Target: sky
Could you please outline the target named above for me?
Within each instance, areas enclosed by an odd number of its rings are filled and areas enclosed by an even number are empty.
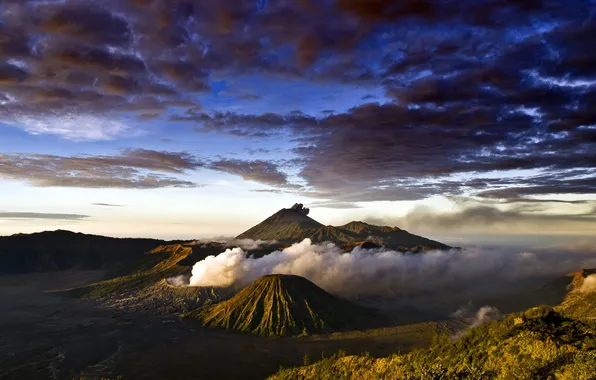
[[[0,235],[59,229],[106,235],[187,239],[237,235],[281,208],[300,202],[311,209],[310,216],[323,223],[337,225],[356,220],[405,228],[412,232],[453,241],[543,239],[559,236],[594,236],[596,222],[596,0],[258,0],[191,1],[187,0],[4,0],[0,5]]]

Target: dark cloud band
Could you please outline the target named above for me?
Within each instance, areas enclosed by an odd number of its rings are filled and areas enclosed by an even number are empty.
[[[28,155],[4,155],[0,172],[3,177],[25,180],[39,186],[115,187],[130,188],[189,187],[197,185],[178,176],[205,167],[342,205],[363,201],[414,200],[440,194],[474,193],[490,199],[512,199],[562,193],[593,194],[596,133],[596,50],[590,48],[596,30],[591,1],[493,0],[451,2],[436,0],[352,0],[287,2],[236,0],[206,1],[133,0],[92,2],[72,0],[59,2],[8,1],[0,12],[0,87],[0,120],[35,134],[56,133],[71,139],[112,139],[129,132],[135,125],[166,117],[172,122],[194,122],[196,130],[223,133],[251,139],[290,138],[294,144],[294,163],[305,186],[294,186],[278,163],[262,159],[197,161],[188,155],[148,151],[128,151],[119,156],[71,157]],[[362,99],[362,103],[348,110],[311,115],[305,112],[248,114],[203,109],[197,96],[211,92],[214,78],[232,78],[246,74],[329,84],[347,84],[384,90],[384,97]],[[236,101],[256,101],[259,95],[238,92]],[[487,175],[496,171],[514,172],[510,180]],[[514,174],[521,170],[534,172],[531,176]],[[136,117],[124,124],[123,115]],[[69,168],[76,175],[70,176],[61,167]]]
[[[50,220],[67,220],[76,221],[85,219],[90,217],[88,215],[72,214],[50,213],[26,212],[0,212],[0,219],[27,219]]]

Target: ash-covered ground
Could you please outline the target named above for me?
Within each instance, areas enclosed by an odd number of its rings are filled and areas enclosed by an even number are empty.
[[[101,378],[150,379],[183,378],[187,379],[262,378],[274,373],[282,366],[287,367],[301,365],[306,357],[316,360],[324,353],[329,356],[341,349],[349,353],[369,352],[373,355],[385,355],[427,344],[435,330],[450,327],[444,323],[427,323],[357,332],[339,333],[327,336],[271,339],[210,329],[180,318],[176,314],[152,316],[151,310],[140,311],[132,309],[109,307],[96,302],[67,296],[60,291],[100,281],[105,273],[101,271],[62,271],[19,275],[0,276],[0,379],[71,379],[83,376],[89,379]]]

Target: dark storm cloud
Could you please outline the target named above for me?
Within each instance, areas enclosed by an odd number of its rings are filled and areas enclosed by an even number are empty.
[[[50,213],[26,212],[0,212],[0,219],[26,219],[49,220],[67,220],[76,221],[85,219],[90,217],[88,215],[72,214]]]
[[[533,15],[541,14],[556,15],[567,10],[569,4],[562,1],[551,2],[542,0],[497,0],[475,1],[463,1],[455,3],[432,0],[336,0],[339,8],[361,18],[379,22],[414,20],[432,23],[450,21],[456,21],[471,25],[498,28],[528,22]],[[586,6],[589,2],[584,2]]]
[[[144,29],[143,24],[159,15],[154,8],[142,11],[128,2],[107,1],[102,3],[82,1],[60,2],[10,2],[0,10],[0,51],[5,62],[0,64],[0,82],[8,99],[0,104],[0,118],[6,123],[21,127],[33,133],[55,133],[68,138],[81,139],[112,138],[127,131],[123,129],[116,130],[107,123],[101,123],[102,119],[118,119],[122,113],[131,111],[146,115],[144,99],[155,98],[160,110],[150,114],[157,115],[177,101],[184,100],[188,106],[197,104],[180,91],[203,91],[209,88],[207,71],[185,66],[186,55],[175,54],[171,51],[175,46],[168,47],[155,41],[152,29]],[[112,130],[112,134],[79,132],[52,126],[73,116],[99,119],[91,128]],[[57,123],[47,123],[50,118],[56,119]],[[82,129],[87,124],[79,121]]]
[[[230,159],[209,160],[197,157],[186,152],[170,152],[141,149],[126,149],[115,155],[96,155],[61,156],[40,154],[0,154],[0,178],[26,181],[35,186],[46,187],[115,188],[129,188],[148,189],[166,187],[180,187],[189,188],[202,186],[193,182],[177,177],[201,169],[206,169],[236,175],[246,180],[294,191],[301,187],[289,182],[287,175],[281,169],[281,164],[258,160],[251,161]],[[104,206],[119,206],[101,203],[94,204]]]
[[[575,200],[555,199],[547,198],[543,199],[539,198],[519,197],[503,198],[482,198],[478,199],[476,198],[458,197],[446,196],[447,199],[453,202],[458,206],[477,205],[480,203],[485,204],[497,205],[518,204],[518,203],[530,205],[535,204],[553,204],[584,205],[591,205],[596,203],[596,201],[590,200]]]
[[[502,209],[496,206],[482,205],[476,201],[457,205],[451,212],[439,212],[426,207],[416,207],[403,217],[396,217],[370,216],[365,218],[365,222],[381,225],[397,225],[418,230],[435,231],[451,231],[475,229],[495,233],[494,227],[507,228],[516,227],[519,234],[530,231],[539,232],[541,228],[547,228],[555,230],[560,229],[558,232],[582,233],[596,227],[596,214],[593,202],[587,203],[583,210],[573,214],[549,214],[541,213],[547,209],[528,203],[507,209]]]
[[[59,133],[81,139],[107,139],[129,132],[124,125],[105,123],[103,117],[134,112],[139,122],[170,114],[170,120],[194,123],[198,131],[219,132],[254,139],[291,137],[306,189],[301,189],[302,194],[345,202],[381,200],[414,200],[437,194],[456,194],[471,191],[505,199],[542,194],[594,192],[590,182],[571,176],[567,171],[594,168],[596,77],[596,50],[590,48],[596,30],[591,1],[492,0],[450,2],[435,0],[354,0],[282,2],[278,1],[255,2],[247,0],[195,1],[137,0],[92,2],[74,0],[62,2],[10,2],[1,10],[0,50],[5,61],[0,66],[1,103],[0,119],[34,133],[47,133],[61,126]],[[211,90],[212,78],[227,79],[243,74],[297,79],[328,84],[348,83],[385,92],[385,103],[362,103],[349,110],[315,116],[299,112],[284,114],[242,114],[204,109],[192,99]],[[273,162],[223,160],[206,166],[273,186],[288,186],[287,176]],[[493,178],[473,179],[493,170],[533,170],[537,173],[509,182]],[[77,132],[79,123],[64,127],[64,116],[87,113],[97,118],[91,125],[101,130]],[[171,107],[184,105],[187,111],[165,112]],[[254,100],[251,93],[236,97],[238,101]],[[175,165],[158,170],[173,173]],[[151,183],[176,179],[152,178]],[[197,169],[185,166],[176,173]]]
[[[208,165],[210,169],[240,176],[245,180],[258,182],[267,185],[284,188],[296,188],[297,186],[289,183],[287,176],[284,172],[282,172],[277,164],[261,160],[246,161],[230,159],[221,160],[212,162]]]
[[[467,188],[477,191],[499,186],[506,187],[517,185],[522,181],[531,188],[520,190],[520,194],[591,193],[593,189],[590,179],[574,179],[569,170],[594,168],[593,142],[581,135],[585,131],[581,125],[564,134],[556,134],[539,125],[535,117],[529,115],[507,103],[477,108],[456,104],[440,108],[425,106],[413,108],[391,103],[383,104],[372,103],[351,109],[347,112],[318,118],[298,114],[276,115],[199,114],[194,116],[205,130],[269,134],[278,132],[282,127],[301,137],[295,140],[299,145],[294,151],[300,158],[296,161],[302,168],[300,176],[307,180],[312,189],[303,195],[347,201],[414,200],[437,194],[458,194]],[[448,176],[466,173],[477,177],[481,173],[499,170],[529,170],[546,171],[550,174],[506,180],[493,178],[450,181]]]
[[[386,20],[386,21],[412,17],[423,18],[434,18],[438,10],[436,3],[430,0],[408,0],[404,1],[388,0],[371,1],[363,0],[338,0],[337,4],[340,9],[353,13],[358,16],[367,19]]]
[[[12,57],[18,59],[27,58],[31,56],[32,50],[31,52],[30,38],[27,34],[26,30],[16,27],[12,28],[8,28],[4,25],[0,25],[0,54],[4,57]]]
[[[544,222],[583,222],[596,223],[596,219],[593,212],[584,213],[575,215],[548,215],[531,213],[534,211],[541,211],[525,207],[520,207],[509,210],[501,210],[497,208],[488,206],[475,206],[451,213],[439,214],[441,213],[426,212],[422,209],[416,209],[405,217],[409,225],[414,226],[430,226],[445,229],[452,229],[477,225],[512,224],[520,222],[540,224]]]
[[[27,71],[15,65],[10,64],[6,63],[0,64],[0,84],[10,84],[19,83],[26,79],[28,75]]]
[[[166,187],[195,187],[200,186],[192,182],[176,178],[171,174],[182,174],[189,170],[197,169],[203,165],[197,159],[184,152],[174,153],[139,149],[137,150],[125,150],[120,155],[106,156],[72,156],[68,157],[51,155],[31,154],[0,154],[0,177],[10,179],[26,181],[35,186],[46,187],[116,188],[135,188],[142,189]]]
[[[457,194],[467,190],[486,191],[485,196],[517,197],[521,195],[540,195],[566,193],[593,193],[592,179],[575,179],[568,170],[593,168],[596,163],[594,153],[596,117],[593,108],[596,76],[590,63],[596,55],[585,49],[596,27],[596,22],[578,13],[582,3],[563,12],[559,18],[560,25],[544,24],[542,32],[529,25],[513,39],[496,26],[472,32],[466,28],[456,29],[444,37],[435,29],[431,37],[426,30],[416,36],[420,41],[396,50],[398,54],[385,56],[384,86],[395,102],[363,104],[345,112],[317,118],[307,116],[297,119],[289,115],[254,115],[210,114],[194,115],[194,120],[209,130],[228,131],[238,128],[267,134],[285,127],[298,135],[296,153],[300,158],[303,169],[300,174],[312,188],[305,195],[331,198],[343,201],[388,200],[413,200],[436,194]],[[539,3],[505,2],[511,6],[506,11],[525,14],[513,20],[521,22],[530,16],[552,15],[561,6]],[[534,175],[519,176],[508,183],[494,178],[474,182],[470,179],[455,181],[448,179],[452,175],[477,176],[496,170],[536,170]],[[499,14],[497,3],[489,2],[486,9],[491,18]],[[387,1],[377,5],[390,7],[399,3]],[[431,12],[423,16],[440,17],[441,12]],[[525,186],[513,189],[494,189],[515,186],[521,183]],[[473,18],[473,25],[479,24],[479,18]],[[473,6],[472,13],[481,9]]]
[[[221,132],[230,134],[235,136],[257,138],[265,138],[281,134],[286,130],[291,129],[295,132],[299,131],[300,134],[306,134],[310,133],[317,128],[318,120],[314,117],[299,112],[295,112],[284,115],[272,113],[266,113],[259,115],[236,114],[229,112],[217,112],[213,113],[195,112],[190,108],[184,115],[175,115],[170,118],[171,121],[179,121],[192,122],[198,125],[197,131],[202,132]]]
[[[561,181],[555,180],[551,181],[545,180],[539,181],[535,181],[531,179],[525,184],[530,186],[508,188],[484,191],[477,195],[488,198],[515,199],[526,196],[552,194],[588,194],[593,193],[596,188],[596,173],[594,176],[580,179],[569,179]]]
[[[101,7],[93,3],[79,4],[72,2],[59,7],[49,10],[50,15],[42,21],[41,27],[44,32],[60,36],[75,37],[80,41],[82,40],[91,44],[108,45],[123,47],[128,47],[132,42],[132,32],[126,19],[111,12],[107,9]]]

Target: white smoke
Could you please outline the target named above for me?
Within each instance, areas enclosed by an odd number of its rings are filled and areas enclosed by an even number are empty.
[[[180,286],[188,286],[189,282],[189,277],[186,275],[182,274],[182,275],[175,276],[167,278],[166,279],[167,283],[170,285],[182,287]]]
[[[225,247],[236,247],[240,248],[244,250],[253,250],[277,244],[278,242],[275,240],[263,240],[259,239],[255,240],[251,239],[232,239],[225,242]]]
[[[309,238],[281,251],[275,251],[261,258],[246,257],[246,252],[241,248],[228,249],[217,256],[211,256],[193,265],[190,286],[245,286],[266,274],[292,274],[305,277],[331,293],[348,297],[365,296],[409,295],[418,293],[455,292],[460,289],[495,287],[502,282],[541,277],[556,276],[583,268],[596,267],[596,248],[574,250],[569,246],[564,250],[552,248],[542,250],[518,252],[498,249],[486,250],[476,248],[467,250],[433,251],[422,254],[412,254],[380,249],[367,250],[356,247],[349,255],[331,243],[321,244],[312,244]]]
[[[580,292],[596,292],[596,274],[592,274],[588,276],[587,276],[584,280],[581,287],[579,289]]]
[[[501,316],[499,309],[491,306],[482,306],[477,312],[471,322],[470,327],[471,328],[480,326],[486,323],[500,318]]]
[[[465,305],[467,306],[462,307],[452,314],[450,315],[453,317],[465,320],[467,323],[467,327],[453,335],[453,338],[457,339],[458,338],[471,328],[478,327],[494,320],[498,320],[502,318],[501,312],[498,308],[491,306],[484,306],[480,308],[475,312],[473,311],[475,310],[471,304]]]
[[[198,239],[193,241],[192,244],[197,245],[214,244],[220,244],[227,248],[228,247],[238,247],[244,250],[253,250],[278,244],[277,240],[263,240],[259,239],[255,240],[251,239],[237,239],[229,237],[222,237],[224,236],[207,239]]]

